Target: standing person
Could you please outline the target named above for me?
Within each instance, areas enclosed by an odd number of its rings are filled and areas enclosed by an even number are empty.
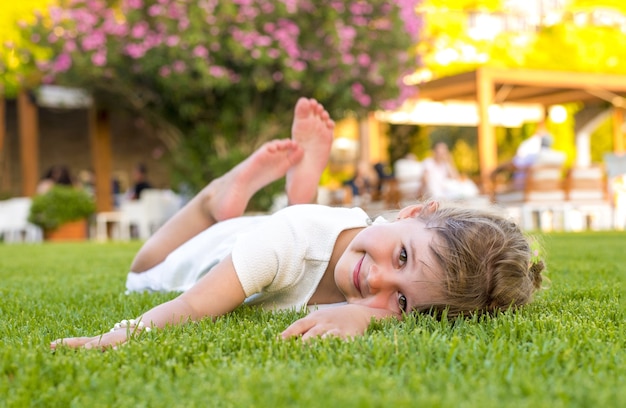
[[[310,204],[315,198],[320,177],[329,157],[334,124],[322,106],[314,100],[301,98],[296,105],[291,139],[270,141],[226,174],[210,183],[146,242],[133,261],[127,281],[128,290],[184,290],[181,295],[148,311],[135,319],[115,324],[111,331],[98,336],[60,339],[51,343],[51,347],[111,347],[125,342],[144,331],[223,315],[246,303],[270,309],[287,309],[333,305],[313,312],[294,323],[282,333],[283,337],[333,335],[345,337],[363,334],[372,318],[394,317],[401,319],[406,313],[425,312],[451,316],[476,312],[492,312],[522,305],[530,301],[533,293],[540,286],[543,263],[534,258],[528,242],[518,227],[508,220],[490,213],[460,208],[439,208],[435,202],[404,207],[393,222],[378,219],[372,222],[361,208],[339,208]],[[269,216],[242,217],[248,201],[257,190],[284,176],[290,206]]]
[[[129,193],[129,198],[132,200],[136,200],[140,199],[143,190],[152,188],[151,184],[147,178],[147,167],[142,163],[138,163],[133,169],[132,176],[133,184]]]

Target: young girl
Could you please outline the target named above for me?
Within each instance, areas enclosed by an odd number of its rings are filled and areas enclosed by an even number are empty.
[[[364,211],[358,208],[334,208],[310,204],[315,199],[318,182],[329,156],[334,124],[322,106],[314,100],[301,98],[296,105],[291,139],[269,141],[243,162],[207,186],[145,243],[132,263],[127,282],[129,291],[146,290],[184,291],[178,297],[154,308],[135,319],[117,324],[107,333],[93,337],[59,339],[51,343],[52,349],[61,344],[73,347],[109,347],[123,343],[141,331],[226,314],[245,302],[273,309],[312,307],[314,311],[291,325],[281,335],[308,337],[330,335],[345,337],[363,334],[372,318],[398,317],[414,311],[441,314],[445,309],[448,316],[502,310],[527,303],[541,283],[542,262],[532,263],[529,244],[515,224],[491,213],[459,208],[440,208],[436,202],[403,208],[392,223],[379,218],[372,222]],[[242,217],[248,201],[259,188],[286,175],[286,190],[291,206],[268,216]]]

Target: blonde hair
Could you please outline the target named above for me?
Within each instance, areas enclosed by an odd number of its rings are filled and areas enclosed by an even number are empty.
[[[424,211],[418,216],[428,228],[435,232],[435,239],[430,248],[438,265],[434,267],[443,273],[440,290],[443,300],[441,304],[425,306],[419,311],[428,312],[439,317],[446,313],[449,318],[478,313],[490,313],[520,306],[530,302],[535,291],[541,287],[544,263],[533,255],[529,241],[516,224],[493,211],[456,207],[444,207],[432,212]]]

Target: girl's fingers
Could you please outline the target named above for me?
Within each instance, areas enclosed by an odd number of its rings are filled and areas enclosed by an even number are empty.
[[[313,319],[304,318],[300,319],[293,323],[285,330],[281,334],[282,338],[286,338],[291,337],[302,335],[306,333],[315,325],[315,321],[311,320]]]
[[[74,348],[84,347],[88,349],[95,348],[100,348],[102,349],[119,346],[127,341],[127,334],[125,330],[116,330],[118,331],[106,333],[102,335],[90,337],[80,337],[59,339],[52,342],[50,346],[53,350],[60,346]]]
[[[75,348],[83,346],[93,340],[93,337],[76,337],[72,338],[68,338],[58,339],[50,343],[50,347],[55,350],[57,346],[65,346]]]

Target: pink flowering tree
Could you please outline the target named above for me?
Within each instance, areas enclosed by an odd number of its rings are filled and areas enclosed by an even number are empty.
[[[288,136],[293,106],[299,96],[317,97],[337,119],[349,112],[361,113],[400,101],[407,94],[400,78],[418,65],[411,45],[416,44],[420,23],[415,13],[417,0],[67,0],[27,28],[27,38],[48,51],[46,58],[33,58],[44,82],[80,87],[90,90],[101,107],[129,109],[152,125],[171,149],[174,166],[178,173],[198,186],[267,139]]]

